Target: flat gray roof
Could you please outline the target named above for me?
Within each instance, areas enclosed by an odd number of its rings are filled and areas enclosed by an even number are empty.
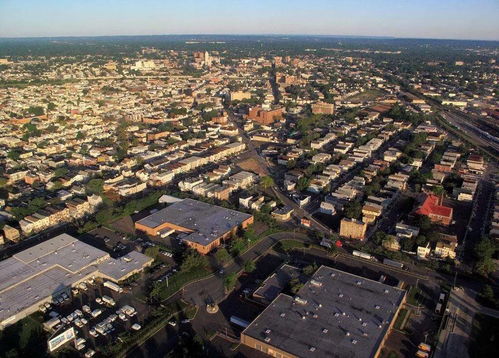
[[[116,259],[111,258],[108,253],[87,244],[67,234],[62,234],[21,252],[7,259],[0,262],[0,323],[33,306],[49,298],[57,295],[74,284],[91,276],[98,276],[102,274],[118,282],[123,277],[142,268],[152,259],[140,253],[133,251],[123,257]]]
[[[300,290],[295,298],[281,293],[245,330],[244,334],[284,351],[299,357],[360,357],[365,358],[374,356],[405,295],[406,291],[329,267],[322,266]]]
[[[183,239],[203,245],[208,245],[216,239],[238,226],[244,221],[250,218],[252,215],[191,199],[185,199],[169,206],[138,221],[139,224],[152,228],[154,228],[166,223],[170,223],[194,231],[184,236]]]

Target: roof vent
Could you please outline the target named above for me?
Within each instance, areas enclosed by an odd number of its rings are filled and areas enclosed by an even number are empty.
[[[339,293],[338,296],[338,297],[342,298],[344,296],[343,293]]]
[[[362,325],[364,327],[368,326],[367,325],[367,322],[363,322]]]
[[[303,305],[307,304],[308,301],[305,299],[299,298],[301,297],[296,296],[294,300],[296,302]]]
[[[335,314],[334,312],[334,316],[337,317],[340,315],[337,311]]]
[[[322,331],[324,334],[328,333],[328,329],[327,328],[323,328]]]
[[[264,341],[265,339],[265,343],[266,341],[267,343],[271,341],[271,338],[269,337],[265,337]]]
[[[283,312],[280,314],[280,317],[284,318],[286,314]]]
[[[348,330],[345,334],[346,336],[350,336],[350,332]]]
[[[389,292],[388,288],[387,290],[386,288],[384,291],[385,294],[388,294]]]
[[[316,349],[316,347],[311,346],[309,349],[309,351],[314,352]]]
[[[310,282],[313,286],[320,287],[322,287],[322,282],[315,280],[312,279]]]
[[[378,310],[380,309],[380,306],[379,305],[375,305],[375,309]]]
[[[304,315],[302,315],[302,320],[305,320],[306,318],[306,316]]]
[[[352,344],[356,344],[357,342],[357,340],[353,339],[352,342]]]
[[[363,283],[361,281],[357,281],[356,283],[357,285],[361,285]]]
[[[270,329],[266,329],[265,332],[266,334],[270,334],[271,332],[271,330]]]

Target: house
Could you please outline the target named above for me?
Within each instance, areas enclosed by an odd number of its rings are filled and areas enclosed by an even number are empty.
[[[283,221],[287,221],[291,219],[291,216],[294,210],[291,208],[287,206],[283,206],[274,210],[271,214],[276,220]]]
[[[424,200],[420,206],[416,209],[415,214],[427,216],[431,221],[440,224],[447,226],[451,224],[453,215],[453,208],[442,205],[442,198],[432,194],[430,194],[425,196]]]
[[[444,234],[439,234],[439,239],[436,244],[434,251],[435,256],[444,259],[446,258],[455,259],[456,255],[456,250],[458,245],[457,240],[457,236]]]

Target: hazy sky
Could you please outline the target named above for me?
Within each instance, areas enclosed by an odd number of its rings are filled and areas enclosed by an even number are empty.
[[[189,34],[302,34],[386,36],[407,37],[499,40],[499,0],[264,0],[0,0],[0,37],[106,35]]]

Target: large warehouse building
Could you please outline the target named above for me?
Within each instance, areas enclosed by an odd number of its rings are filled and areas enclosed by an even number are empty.
[[[133,251],[118,259],[111,258],[109,254],[85,243],[67,234],[62,234],[19,253],[10,258],[0,262],[0,329],[14,323],[38,310],[40,306],[65,292],[69,294],[71,288],[90,278],[101,278],[117,282],[121,281],[138,272],[152,263],[152,259],[140,253]]]
[[[253,223],[254,219],[252,215],[191,199],[185,199],[171,205],[136,222],[135,225],[136,229],[144,232],[152,236],[157,236],[166,231],[173,230],[183,234],[182,239],[187,245],[195,249],[202,254],[206,254],[226,240],[240,228],[244,228]]]
[[[241,343],[274,357],[286,358],[305,357],[378,357],[387,335],[392,326],[400,308],[405,299],[405,291],[394,287],[328,267],[322,266],[294,297],[282,293],[241,333]]]

